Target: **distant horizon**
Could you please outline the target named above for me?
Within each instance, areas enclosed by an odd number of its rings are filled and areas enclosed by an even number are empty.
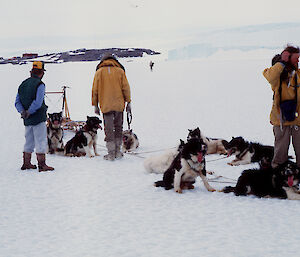
[[[281,47],[285,44],[276,45],[276,43],[271,37],[278,38],[278,30],[288,30],[300,28],[300,22],[285,22],[267,23],[251,25],[237,26],[218,26],[202,28],[197,30],[193,29],[181,31],[177,30],[171,31],[167,34],[159,31],[147,36],[142,35],[138,38],[134,34],[122,34],[118,35],[108,34],[107,37],[99,37],[95,36],[91,37],[73,36],[52,36],[46,37],[30,36],[26,37],[1,39],[0,44],[1,51],[0,57],[9,58],[22,55],[24,53],[37,53],[40,55],[57,52],[66,52],[84,48],[89,49],[122,48],[147,48],[156,51],[168,51],[194,44],[200,44],[209,42],[212,46],[217,43],[222,44],[225,42],[232,44],[236,44],[235,36],[241,33],[249,35],[256,33],[270,34],[267,44],[260,45],[258,42],[257,47],[264,47],[268,48]],[[297,33],[285,33],[296,38],[295,42],[300,42],[300,34],[298,39]],[[244,44],[244,48],[253,47],[253,42],[249,42],[249,45]],[[219,39],[215,40],[218,35],[224,42],[222,43]],[[227,44],[220,47],[228,48]],[[228,38],[224,41],[224,35]],[[240,42],[246,38],[240,38]],[[257,41],[262,40],[260,36]],[[288,41],[285,43],[294,43]],[[283,37],[284,41],[287,36]],[[151,39],[146,38],[151,36]]]

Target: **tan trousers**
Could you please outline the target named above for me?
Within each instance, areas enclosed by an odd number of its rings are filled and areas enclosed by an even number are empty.
[[[283,126],[282,130],[281,131],[280,126],[273,126],[273,132],[275,137],[274,148],[274,156],[272,162],[272,166],[275,167],[283,163],[288,160],[288,152],[290,144],[290,140],[292,137],[292,143],[296,156],[296,162],[299,167],[300,167],[300,127],[296,126]]]

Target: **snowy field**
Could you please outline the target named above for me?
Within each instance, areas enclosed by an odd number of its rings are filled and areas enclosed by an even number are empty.
[[[295,201],[249,197],[237,197],[232,194],[206,191],[200,178],[196,182],[194,190],[185,191],[181,194],[154,187],[152,182],[161,179],[162,175],[146,173],[143,165],[144,157],[160,154],[162,150],[176,146],[180,139],[185,139],[189,129],[199,127],[206,136],[230,140],[232,136],[242,136],[247,140],[273,145],[273,136],[269,118],[272,100],[272,92],[262,73],[276,51],[258,50],[250,52],[219,52],[207,58],[181,61],[168,61],[162,57],[156,57],[153,73],[149,68],[149,58],[119,60],[125,67],[132,92],[133,128],[140,140],[139,156],[127,155],[121,160],[112,162],[103,160],[104,150],[103,131],[99,131],[98,146],[101,156],[93,158],[71,158],[47,155],[47,164],[56,168],[54,172],[21,171],[24,136],[23,122],[13,106],[18,86],[29,75],[30,65],[15,66],[9,65],[0,65],[2,90],[0,104],[1,135],[0,154],[0,256],[7,257],[93,257],[97,256],[110,257],[168,256],[177,257],[187,256],[192,257],[246,257],[259,256],[270,257],[295,256],[299,255],[300,203]],[[87,115],[94,115],[91,105],[91,90],[94,73],[97,62],[80,63],[47,64],[44,80],[47,91],[57,91],[64,85],[69,86],[67,97],[72,120],[85,120]],[[236,180],[243,170],[257,165],[233,167],[226,164],[233,158],[217,160],[221,156],[211,155],[206,157],[208,170],[216,172],[208,178],[219,175]],[[60,111],[61,102],[50,97],[46,99],[50,112]],[[224,178],[216,182],[210,182],[217,190],[229,184],[220,182],[232,181]],[[65,135],[65,143],[73,134],[68,131]]]

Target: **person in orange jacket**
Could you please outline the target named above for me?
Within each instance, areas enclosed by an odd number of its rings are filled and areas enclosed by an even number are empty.
[[[288,45],[281,54],[274,57],[272,61],[272,67],[265,69],[263,72],[264,77],[268,80],[274,93],[272,109],[270,116],[270,121],[273,126],[273,132],[275,137],[274,148],[274,155],[271,166],[276,167],[288,160],[288,154],[291,138],[294,150],[295,150],[297,164],[300,168],[300,93],[299,89],[300,77],[300,70],[298,69],[299,57],[299,47],[296,47]]]
[[[127,103],[125,111],[131,113],[131,98],[130,87],[125,74],[125,69],[113,55],[105,55],[97,66],[96,72],[94,78],[92,90],[92,105],[94,106],[96,114],[100,115],[100,109],[103,114],[105,138],[108,154],[104,156],[104,159],[114,161],[112,160],[123,158],[123,153],[121,152],[123,125],[123,112],[125,108],[125,103]]]

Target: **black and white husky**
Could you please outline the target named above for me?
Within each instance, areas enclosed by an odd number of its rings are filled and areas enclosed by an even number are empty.
[[[82,156],[86,155],[89,157],[93,157],[91,151],[92,146],[94,151],[95,156],[99,156],[96,146],[97,140],[97,131],[100,127],[101,130],[103,128],[99,125],[103,122],[97,117],[91,117],[87,116],[87,120],[86,123],[83,128],[78,131],[72,139],[68,141],[66,145],[64,150],[64,154],[67,156]]]
[[[236,166],[245,164],[249,164],[255,162],[259,162],[260,165],[266,167],[270,166],[274,155],[274,146],[264,145],[257,143],[245,141],[243,137],[233,137],[230,142],[223,140],[223,144],[227,151],[229,156],[231,155],[235,155],[235,159],[228,164],[232,166]]]
[[[125,153],[126,152],[130,152],[134,150],[139,147],[139,142],[138,138],[136,134],[132,132],[132,129],[128,130],[123,131],[122,147],[122,151]]]
[[[189,129],[189,131],[187,139],[194,138],[202,138],[202,139],[207,146],[207,154],[227,154],[227,152],[222,142],[223,140],[224,139],[216,138],[210,138],[203,135],[200,130],[198,126],[197,128],[193,130]]]
[[[250,169],[243,171],[237,182],[236,187],[225,187],[222,191],[226,193],[234,192],[236,196],[244,195],[254,195],[260,197],[273,197],[286,199],[293,200],[300,200],[299,186],[300,180],[300,172],[299,168],[293,161],[288,161],[284,163],[273,169],[271,166],[267,168],[254,169]]]
[[[48,150],[49,154],[53,154],[57,152],[63,152],[64,150],[63,137],[62,118],[62,112],[58,112],[60,113],[56,113],[48,114],[47,127]]]
[[[205,156],[207,149],[206,145],[202,139],[192,138],[185,143],[182,148],[173,161],[170,166],[165,172],[163,176],[163,180],[155,182],[154,185],[157,187],[163,187],[167,190],[174,188],[175,192],[182,193],[182,189],[194,189],[193,183],[194,185],[197,176],[200,176],[205,186],[208,191],[216,191],[209,184],[206,177]]]

